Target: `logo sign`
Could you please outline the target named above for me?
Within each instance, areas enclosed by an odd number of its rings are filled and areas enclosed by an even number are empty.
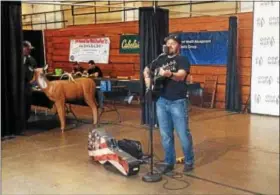
[[[270,56],[265,58],[265,61],[262,56],[258,56],[256,57],[255,58],[255,64],[259,66],[261,66],[264,64],[264,60],[268,65],[278,65],[279,67],[279,56]]]
[[[270,65],[278,65],[279,67],[279,56],[270,56],[269,58],[268,56],[267,63]]]
[[[180,34],[181,38],[181,55],[186,56],[189,60],[191,64],[196,65],[225,65],[227,64],[228,48],[228,43],[229,31],[210,31],[208,32],[184,32]]]
[[[278,96],[276,95],[266,95],[265,97],[265,101],[266,103],[270,103],[274,104],[279,105],[279,94]],[[279,107],[278,108],[279,110]]]
[[[270,17],[268,19],[268,24],[271,26],[275,26],[279,25],[279,15],[278,17],[274,16]],[[257,27],[260,27],[261,28],[265,26],[266,22],[264,18],[265,17],[259,17],[259,19],[258,17],[256,21],[257,23]]]
[[[274,17],[269,17],[269,25],[272,26],[277,26],[278,25],[279,27],[279,15],[278,17],[272,16]]]
[[[258,83],[261,84],[266,84],[271,85],[273,81],[273,80],[272,76],[259,76],[258,79]]]
[[[139,36],[137,35],[121,35],[120,40],[120,53],[139,53],[140,51],[140,47]]]
[[[260,45],[266,47],[268,46],[273,47],[274,43],[275,45],[275,40],[273,36],[269,37],[261,37],[260,40]]]

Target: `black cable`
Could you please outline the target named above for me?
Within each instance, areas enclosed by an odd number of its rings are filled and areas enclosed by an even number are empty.
[[[182,187],[172,188],[167,187],[167,185],[169,182],[170,181],[166,178],[164,178],[165,182],[163,184],[163,188],[167,190],[172,190],[172,191],[176,190],[180,190],[188,188],[190,185],[190,183],[184,180],[178,179],[179,178],[183,178],[183,174],[182,173],[172,172],[175,173],[173,176],[164,175],[170,178],[171,179],[175,180],[179,182],[185,183],[186,184]]]
[[[181,179],[185,176],[183,175],[185,174],[181,173],[174,171],[170,172],[172,173],[165,174],[163,175],[167,177],[163,177],[163,178],[165,181],[162,186],[164,189],[173,191],[178,190],[180,190],[188,188],[190,185],[190,183],[188,181]],[[181,182],[185,184],[183,187],[171,188],[167,187],[168,183],[169,183],[170,179],[176,180],[177,182]],[[155,165],[159,163],[160,163],[160,159],[155,153],[154,156],[156,158]]]

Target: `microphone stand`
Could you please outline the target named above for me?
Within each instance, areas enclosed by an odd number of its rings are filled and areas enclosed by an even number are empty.
[[[150,164],[150,172],[146,173],[147,174],[143,176],[142,179],[145,182],[158,182],[162,180],[162,175],[158,173],[154,172],[153,165],[153,129],[154,123],[153,125],[154,119],[154,110],[153,101],[152,84],[152,80],[148,89],[146,92],[147,97],[148,95],[148,103],[150,110],[149,132],[149,134],[150,152],[150,159],[151,157]],[[152,79],[151,66],[152,68],[153,63],[157,61],[160,57],[166,55],[165,53],[162,53],[154,60],[149,64],[150,72],[150,79]]]

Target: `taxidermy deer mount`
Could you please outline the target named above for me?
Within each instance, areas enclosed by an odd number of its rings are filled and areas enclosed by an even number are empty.
[[[64,80],[48,81],[44,73],[48,69],[48,65],[44,66],[46,67],[34,69],[29,66],[29,70],[34,72],[34,78],[37,82],[39,86],[49,99],[55,103],[59,117],[62,133],[65,129],[65,104],[66,100],[70,100],[83,99],[92,110],[93,118],[93,126],[96,127],[98,120],[98,115],[96,99],[95,100],[96,85],[93,79],[87,78],[83,78],[73,79],[69,73],[72,79],[68,81]]]

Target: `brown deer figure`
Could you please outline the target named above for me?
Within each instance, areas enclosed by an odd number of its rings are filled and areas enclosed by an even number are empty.
[[[35,78],[39,86],[49,99],[54,102],[58,113],[59,118],[62,132],[65,130],[65,104],[66,100],[84,99],[84,100],[92,110],[93,118],[93,126],[96,127],[98,120],[98,113],[96,99],[95,100],[96,85],[93,79],[87,78],[80,78],[70,81],[64,80],[48,81],[44,73],[48,66],[47,64],[44,68],[33,69],[29,67],[30,71],[34,71],[33,81]]]

